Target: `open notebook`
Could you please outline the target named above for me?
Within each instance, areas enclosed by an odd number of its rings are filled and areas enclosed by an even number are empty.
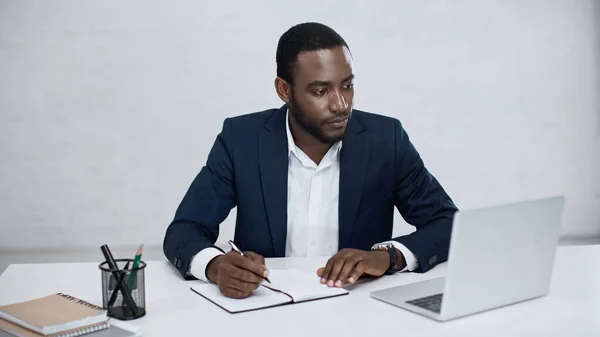
[[[248,297],[243,299],[235,299],[224,296],[220,291],[217,285],[213,284],[198,284],[191,287],[191,290],[202,296],[230,313],[235,313],[277,306],[302,302],[326,298],[348,294],[347,289],[328,287],[320,283],[316,274],[310,274],[294,269],[289,269],[285,270],[271,270],[269,277],[271,284],[265,282]]]
[[[90,333],[108,328],[106,311],[97,306],[66,294],[58,293],[35,299],[29,301],[0,306],[0,329],[18,336],[76,336]]]

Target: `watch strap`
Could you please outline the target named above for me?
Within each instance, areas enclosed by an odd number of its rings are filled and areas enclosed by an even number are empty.
[[[377,250],[382,251],[384,250],[388,252],[390,260],[388,268],[385,273],[387,275],[392,274],[399,270],[397,263],[398,263],[398,252],[393,244],[379,244],[381,245],[376,245],[372,247],[372,250]]]
[[[386,249],[390,257],[390,263],[387,271],[386,272],[387,275],[395,273],[399,269],[397,264],[398,262],[398,253],[396,249],[393,245],[389,245]]]

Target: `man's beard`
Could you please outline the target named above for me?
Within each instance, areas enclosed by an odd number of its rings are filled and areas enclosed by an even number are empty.
[[[337,142],[343,139],[348,128],[346,127],[343,134],[333,137],[327,136],[323,131],[321,127],[318,123],[318,121],[312,121],[308,119],[301,109],[296,103],[295,97],[292,94],[291,105],[291,112],[298,124],[302,128],[322,143],[332,145]]]

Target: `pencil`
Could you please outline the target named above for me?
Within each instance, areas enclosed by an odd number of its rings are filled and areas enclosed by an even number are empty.
[[[133,291],[133,284],[135,281],[137,270],[139,266],[141,259],[143,251],[143,245],[144,244],[140,245],[136,253],[132,267],[132,271],[128,278],[128,285],[127,283],[128,288],[132,293]]]

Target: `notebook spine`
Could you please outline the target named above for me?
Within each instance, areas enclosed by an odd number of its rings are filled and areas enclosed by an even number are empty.
[[[90,334],[99,331],[104,330],[110,327],[110,323],[102,323],[104,324],[92,326],[76,330],[70,331],[64,334],[57,335],[56,337],[75,337]]]
[[[59,293],[56,295],[58,295],[69,300],[76,302],[81,305],[85,306],[98,310],[105,310],[101,307],[88,302],[72,296],[63,293]]]

